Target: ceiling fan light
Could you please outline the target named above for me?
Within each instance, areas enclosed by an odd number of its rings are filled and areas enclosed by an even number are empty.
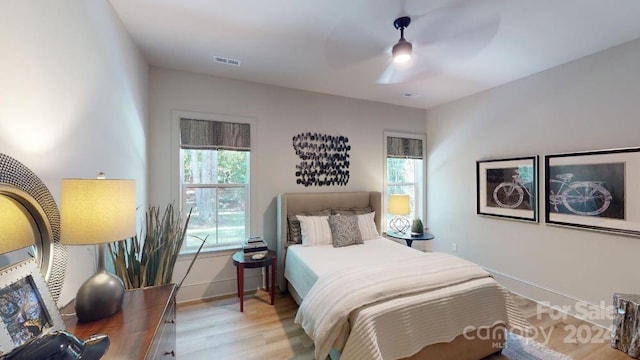
[[[392,51],[393,59],[395,63],[404,63],[410,60],[412,52],[412,47],[411,43],[401,38],[398,43],[393,46]]]

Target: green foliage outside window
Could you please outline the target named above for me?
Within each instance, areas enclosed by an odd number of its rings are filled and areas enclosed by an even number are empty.
[[[188,186],[183,187],[184,211],[192,211],[192,216],[188,231],[189,235],[196,235],[200,237],[208,237],[207,243],[212,246],[229,243],[239,243],[247,238],[247,222],[249,171],[249,159],[250,153],[246,151],[181,149],[183,170],[182,183]],[[190,249],[191,245],[187,240],[186,248]]]

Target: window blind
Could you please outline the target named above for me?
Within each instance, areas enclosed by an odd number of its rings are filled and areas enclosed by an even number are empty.
[[[407,138],[395,137],[387,136],[387,158],[400,158],[423,159],[423,148],[421,139]]]
[[[221,149],[225,150],[250,151],[250,125],[245,123],[238,123],[215,121],[188,119],[182,118],[180,122],[181,148],[186,149],[206,149],[217,150]]]

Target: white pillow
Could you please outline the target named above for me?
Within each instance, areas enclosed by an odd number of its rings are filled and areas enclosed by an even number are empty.
[[[301,224],[302,246],[332,245],[332,235],[328,220],[328,216],[306,216],[296,215]]]
[[[374,220],[375,212],[365,214],[361,215],[357,215],[358,219],[358,224],[361,234],[363,240],[367,240],[379,238],[380,236],[377,230],[376,225]]]

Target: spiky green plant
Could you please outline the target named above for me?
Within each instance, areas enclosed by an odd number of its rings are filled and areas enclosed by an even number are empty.
[[[146,211],[145,225],[140,234],[119,242],[108,244],[115,272],[123,281],[126,289],[130,289],[168,284],[172,282],[173,270],[186,235],[186,231],[191,214],[190,212],[183,223],[180,211],[174,208],[173,204],[169,204],[160,218],[160,208],[153,206]],[[179,287],[191,269],[204,244],[204,240],[200,239],[202,243],[193,258],[184,277],[180,282]]]

